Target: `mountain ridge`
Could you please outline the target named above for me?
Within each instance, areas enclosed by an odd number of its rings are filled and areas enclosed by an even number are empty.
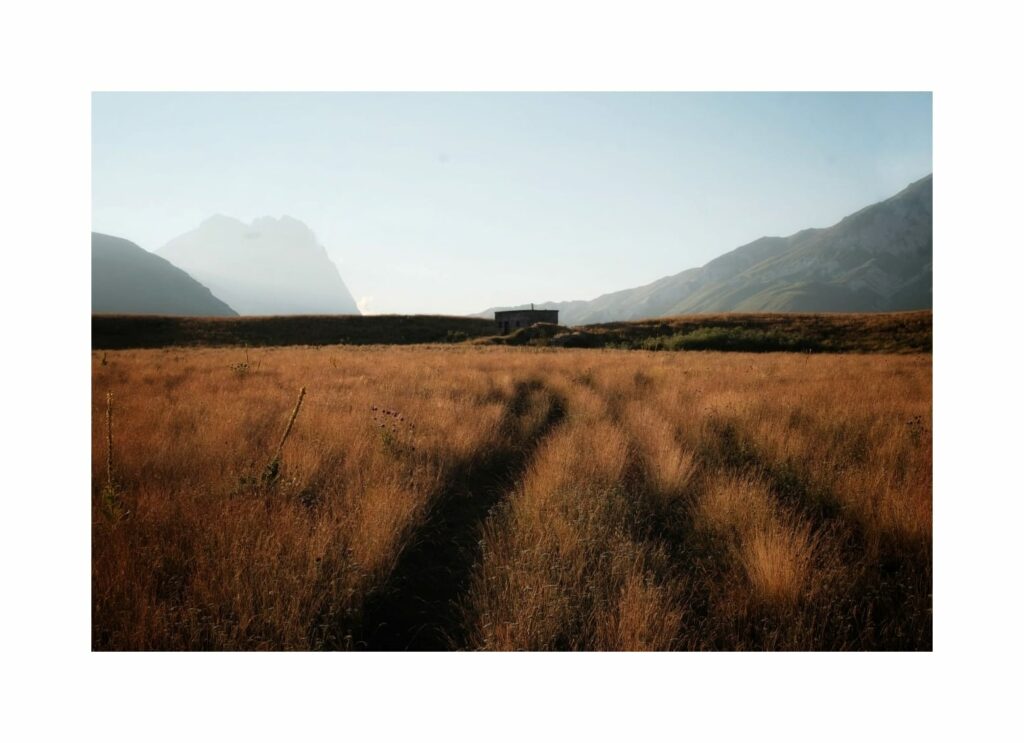
[[[238,316],[234,310],[186,272],[160,256],[145,250],[127,239],[92,231],[92,313],[175,315],[201,317],[227,317]]]
[[[257,218],[247,224],[241,220],[221,214],[215,214],[202,221],[198,227],[173,239],[156,252],[184,269],[208,286],[241,314],[248,315],[360,314],[355,301],[334,263],[309,227],[299,220],[287,215],[277,218],[266,216]]]
[[[928,174],[887,199],[862,208],[829,227],[803,229],[787,237],[765,236],[729,251],[699,267],[687,269],[644,285],[608,293],[590,300],[536,303],[538,309],[559,309],[561,324],[574,325],[717,312],[766,312],[893,311],[931,308],[932,218],[932,174]],[[514,307],[492,307],[477,316],[489,316],[496,310],[526,308],[528,303]]]

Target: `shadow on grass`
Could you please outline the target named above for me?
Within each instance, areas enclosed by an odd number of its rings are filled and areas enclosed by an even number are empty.
[[[518,383],[501,424],[510,437],[509,445],[492,451],[483,458],[465,462],[459,467],[410,547],[404,551],[391,577],[383,587],[369,598],[363,617],[361,637],[355,648],[366,650],[448,650],[464,647],[465,641],[457,607],[459,598],[468,588],[473,567],[479,558],[481,526],[496,506],[504,500],[521,476],[534,452],[564,416],[564,404],[536,381]],[[547,411],[540,423],[531,430],[520,431],[522,422],[539,405],[546,405]]]

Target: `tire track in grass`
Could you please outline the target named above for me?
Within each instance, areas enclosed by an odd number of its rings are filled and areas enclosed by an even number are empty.
[[[766,459],[755,443],[730,423],[714,422],[702,453],[709,467],[741,477],[758,477],[781,508],[795,518],[806,521],[820,538],[820,547],[830,550],[832,563],[847,573],[848,579],[832,585],[826,594],[818,597],[820,615],[816,621],[817,649],[923,650],[932,646],[930,552],[923,555],[905,546],[888,544],[885,535],[869,534],[857,518],[844,510],[836,494],[824,486],[812,484],[791,468]],[[915,633],[908,633],[904,627],[915,627]]]
[[[564,401],[536,380],[518,382],[500,425],[508,438],[508,443],[459,466],[410,547],[405,550],[388,582],[369,599],[364,615],[362,637],[356,647],[366,650],[450,650],[464,646],[463,630],[457,606],[459,599],[468,588],[473,567],[480,555],[480,527],[495,507],[506,498],[521,476],[534,453],[565,415]],[[547,407],[538,424],[524,431],[521,427],[538,406]]]

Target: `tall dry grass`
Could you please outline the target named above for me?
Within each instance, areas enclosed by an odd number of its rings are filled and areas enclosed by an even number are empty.
[[[93,647],[97,649],[356,649],[376,647],[380,622],[409,623],[397,637],[421,637],[423,622],[458,647],[489,649],[930,649],[931,643],[931,356],[677,353],[452,347],[324,347],[261,349],[241,371],[239,349],[112,351],[93,365]],[[117,402],[111,419],[117,511],[107,498],[107,393]],[[276,477],[264,478],[303,386],[307,390],[279,457]],[[419,611],[418,591],[453,606]],[[409,601],[409,616],[379,607]],[[447,529],[458,549],[443,548]],[[450,584],[432,591],[434,575]]]

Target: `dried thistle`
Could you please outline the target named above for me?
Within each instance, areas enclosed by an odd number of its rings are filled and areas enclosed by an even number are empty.
[[[123,510],[115,488],[114,475],[112,421],[113,395],[108,391],[106,399],[106,441],[107,445],[106,458],[106,469],[107,473],[106,484],[102,493],[104,505],[107,515],[116,521],[128,515]]]
[[[268,464],[264,472],[264,482],[268,484],[273,483],[278,477],[280,466],[280,461],[284,446],[291,431],[306,393],[306,389],[303,385],[300,389],[298,397],[284,432],[273,457]]]
[[[106,399],[106,423],[107,445],[106,467],[107,469],[107,489],[112,492],[113,490],[113,447],[112,424],[112,402],[113,398],[112,393],[108,392]]]

